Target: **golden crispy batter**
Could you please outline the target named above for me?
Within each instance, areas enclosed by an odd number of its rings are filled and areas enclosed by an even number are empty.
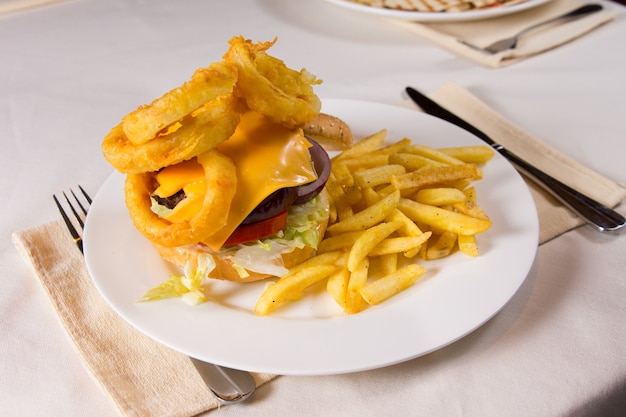
[[[230,93],[204,104],[198,111],[183,118],[177,129],[170,133],[166,133],[141,145],[135,145],[130,142],[124,133],[121,124],[113,128],[103,141],[102,148],[105,157],[119,172],[127,174],[135,174],[156,171],[166,166],[173,165],[208,151],[229,138],[234,132],[239,122],[240,116],[245,106]]]
[[[135,145],[139,145],[154,139],[161,130],[189,114],[208,102],[233,91],[237,78],[237,68],[225,62],[216,62],[207,67],[196,70],[189,81],[163,95],[148,105],[144,105],[124,117],[122,123],[122,128],[128,140]]]
[[[250,108],[287,127],[298,127],[310,121],[320,112],[321,102],[311,87],[322,82],[305,69],[298,71],[288,68],[283,61],[269,55],[265,52],[277,41],[253,43],[240,36],[230,39],[230,48],[224,56],[225,60],[237,66],[239,72],[236,87],[236,94],[243,98]]]
[[[265,53],[276,41],[253,43],[240,36],[231,39],[229,49],[221,61],[196,71],[190,80],[146,105],[129,114],[107,134],[102,143],[102,151],[108,162],[118,171],[128,175],[125,186],[126,204],[136,228],[154,244],[169,247],[188,245],[203,241],[223,227],[236,187],[236,172],[232,161],[216,151],[215,147],[232,136],[240,121],[240,116],[251,109],[288,128],[299,128],[319,114],[321,104],[312,87],[320,82],[304,69],[297,71],[289,68],[280,60]],[[207,183],[207,191],[200,212],[190,220],[177,223],[167,221],[152,212],[150,195],[156,188],[155,172],[195,157],[204,166]]]
[[[129,174],[126,179],[125,190],[126,204],[133,222],[138,230],[151,241],[159,245],[170,247],[184,245],[195,244],[209,237],[225,224],[236,188],[237,181],[235,164],[230,159],[215,150],[210,150],[196,157],[204,169],[207,186],[207,192],[204,198],[202,207],[196,215],[189,220],[176,223],[171,223],[161,218],[150,209],[151,205],[150,195],[155,189],[154,173]]]

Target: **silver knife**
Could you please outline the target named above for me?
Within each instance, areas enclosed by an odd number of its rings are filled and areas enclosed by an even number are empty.
[[[426,113],[445,120],[462,128],[479,137],[515,165],[520,172],[540,186],[593,227],[599,232],[615,232],[626,226],[626,219],[621,214],[566,185],[535,167],[505,148],[476,127],[447,110],[426,96],[411,87],[407,87],[406,91],[410,98]]]

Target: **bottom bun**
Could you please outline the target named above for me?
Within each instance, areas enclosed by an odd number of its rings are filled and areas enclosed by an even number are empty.
[[[177,266],[182,269],[189,261],[193,266],[197,266],[199,256],[206,255],[212,256],[215,262],[215,268],[209,275],[209,277],[237,282],[252,282],[268,278],[275,275],[246,270],[248,276],[241,276],[238,268],[235,267],[232,261],[232,253],[225,251],[214,252],[209,247],[199,244],[174,247],[167,247],[156,244],[153,244],[161,257],[167,261]],[[281,254],[284,267],[288,269],[305,261],[315,254],[316,249],[308,246],[300,248],[295,248],[286,253]],[[318,232],[319,237],[318,242],[322,240],[328,223],[328,216],[312,229]],[[327,208],[328,206],[328,200],[324,189],[322,199]]]
[[[212,278],[227,280],[237,282],[253,282],[271,277],[272,275],[247,270],[248,276],[242,277],[234,266],[230,257],[223,256],[199,245],[192,245],[181,247],[167,247],[154,245],[162,258],[171,263],[183,269],[188,261],[197,266],[199,256],[204,255],[211,255],[216,263],[215,269],[208,275]],[[284,267],[288,269],[312,257],[315,253],[315,249],[308,247],[296,248],[290,252],[282,255]]]

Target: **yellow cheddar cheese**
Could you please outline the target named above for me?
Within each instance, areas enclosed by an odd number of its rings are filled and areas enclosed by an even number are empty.
[[[251,111],[242,115],[241,120],[235,132],[229,139],[218,146],[217,150],[234,161],[237,171],[237,188],[231,204],[227,223],[213,235],[203,242],[213,249],[217,251],[240,224],[268,195],[282,188],[296,186],[311,182],[317,178],[308,149],[312,146],[305,138],[301,129],[288,129],[271,121],[258,113]],[[164,218],[174,223],[190,219],[200,210],[206,189],[202,166],[194,159],[161,170],[155,177],[159,185],[154,194],[163,197],[168,197],[183,189],[187,196]]]

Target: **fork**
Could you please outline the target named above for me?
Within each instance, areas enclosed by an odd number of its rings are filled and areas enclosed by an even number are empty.
[[[248,398],[255,391],[256,385],[255,381],[250,373],[205,362],[189,357],[192,363],[208,387],[220,403],[224,405],[236,403]],[[78,193],[71,189],[67,192],[62,192],[62,199],[53,194],[54,201],[77,247],[83,254],[83,239],[82,235],[88,211],[92,203],[92,199],[80,184]],[[68,206],[74,218],[73,222],[63,205]]]
[[[81,234],[84,227],[84,222],[86,218],[87,211],[92,202],[92,199],[79,184],[79,189],[84,197],[85,201],[81,202],[75,192],[70,189],[70,192],[76,204],[80,209],[81,215],[72,203],[65,192],[62,193],[63,197],[74,216],[80,228],[77,229],[67,214],[60,201],[55,194],[53,198],[58,209],[75,243],[83,254],[83,242]]]
[[[457,41],[476,50],[491,54],[495,54],[510,49],[516,49],[519,38],[525,34],[542,26],[555,23],[561,21],[576,19],[599,11],[603,9],[603,6],[598,4],[587,4],[562,15],[550,19],[533,25],[528,27],[511,37],[497,41],[485,47],[479,47],[462,40]]]

